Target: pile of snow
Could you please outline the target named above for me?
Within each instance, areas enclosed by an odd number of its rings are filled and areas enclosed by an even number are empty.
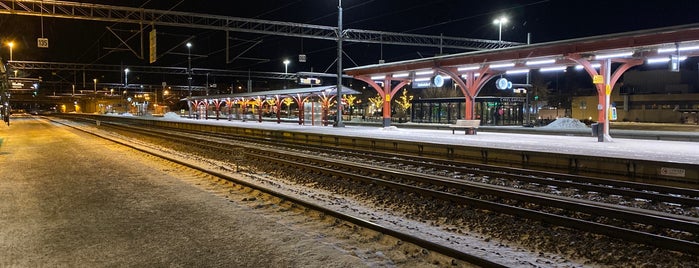
[[[557,129],[584,129],[589,128],[589,127],[577,119],[567,118],[559,118],[542,128]]]
[[[393,126],[389,126],[387,127],[379,128],[379,130],[384,131],[399,131],[399,129],[397,127]]]
[[[123,113],[120,115],[125,116],[132,116],[134,115],[128,112],[124,112],[126,113]]]
[[[164,114],[163,118],[168,119],[181,119],[181,116],[174,112],[168,112]]]

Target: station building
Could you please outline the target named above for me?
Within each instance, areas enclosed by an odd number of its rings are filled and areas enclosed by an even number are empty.
[[[648,71],[630,71],[624,74],[623,84],[614,89],[611,96],[611,105],[617,109],[617,121],[665,123],[698,124],[699,99],[698,77],[696,71],[671,72],[664,70],[650,70]],[[594,119],[597,114],[597,96],[580,96],[572,98],[572,117],[579,119]]]

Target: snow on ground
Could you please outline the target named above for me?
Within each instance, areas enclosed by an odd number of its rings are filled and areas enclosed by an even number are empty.
[[[301,125],[294,123],[285,123],[248,121],[244,122],[237,120],[197,120],[178,117],[178,120],[199,124],[209,124],[252,128],[308,132],[361,137],[378,138],[393,140],[398,139],[412,141],[442,144],[456,144],[466,146],[474,146],[514,150],[583,155],[592,155],[633,159],[682,163],[699,164],[699,143],[695,142],[631,139],[613,138],[613,142],[598,142],[596,137],[504,133],[481,131],[476,135],[453,134],[450,129],[428,129],[402,128],[398,126],[392,126],[388,128],[368,126],[358,126],[348,125],[344,127]],[[561,125],[576,125],[572,123],[561,123]],[[163,117],[161,120],[170,120]]]
[[[544,127],[541,128],[554,129],[586,129],[590,128],[588,126],[577,119],[567,118],[559,118]]]
[[[165,119],[172,120],[177,120],[181,119],[181,116],[174,112],[169,112],[163,115],[164,120]]]

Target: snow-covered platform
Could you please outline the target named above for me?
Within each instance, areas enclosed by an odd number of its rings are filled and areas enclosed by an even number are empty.
[[[409,127],[400,127],[360,126],[347,124],[343,127],[303,125],[295,123],[285,123],[232,120],[219,119],[200,120],[166,116],[148,118],[155,120],[178,121],[197,124],[205,124],[241,127],[329,134],[334,135],[388,139],[443,144],[448,144],[541,152],[547,152],[620,158],[667,162],[674,163],[699,164],[699,143],[695,142],[618,138],[614,138],[614,131],[612,131],[613,142],[598,142],[597,137],[582,135],[551,135],[551,133],[590,133],[590,129],[564,124],[563,127],[569,127],[568,131],[561,131],[562,127],[548,128],[504,127],[508,128],[517,128],[524,131],[519,133],[506,133],[493,130],[479,129],[478,135],[464,135],[454,134],[447,128],[442,129]],[[626,130],[618,130],[626,135],[645,134],[652,131]]]

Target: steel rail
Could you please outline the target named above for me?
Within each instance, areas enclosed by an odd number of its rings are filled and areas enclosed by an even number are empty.
[[[58,121],[53,121],[92,135],[145,153],[186,167],[201,172],[250,188],[254,189],[301,206],[362,227],[373,230],[380,233],[388,235],[426,249],[432,251],[482,267],[507,267],[499,263],[440,244],[406,233],[394,230],[376,223],[309,202],[294,197],[272,189],[244,181],[216,171],[211,170],[171,157],[167,155],[133,145],[127,142],[92,132]],[[221,148],[202,143],[201,145],[212,149],[225,150]],[[176,139],[181,142],[186,142],[193,143],[192,139]],[[151,133],[143,132],[142,134],[157,136]],[[174,137],[166,137],[171,139]]]
[[[383,174],[404,174],[404,171],[397,171],[383,172],[381,168],[367,170],[368,166],[347,171],[339,169],[336,165],[339,160],[325,161],[328,166],[318,165],[318,163],[304,163],[296,159],[284,159],[278,156],[249,154],[248,157],[257,157],[262,161],[284,165],[290,168],[307,170],[318,173],[363,181],[367,183],[379,185],[394,189],[398,189],[453,202],[457,204],[463,204],[511,215],[518,216],[562,226],[604,235],[672,250],[695,254],[699,251],[699,243],[619,227],[532,210],[446,192],[433,190],[411,185],[376,178],[372,176],[357,175],[361,172],[377,172]],[[650,224],[655,223],[665,225],[677,224],[695,230],[699,225],[695,223],[645,215],[629,211],[608,209],[604,207],[582,206],[552,198],[548,199],[510,191],[502,192],[485,189],[484,192],[505,197],[509,194],[517,194],[517,199],[527,202],[550,202],[563,208],[593,211],[600,208],[605,216],[612,216],[617,213],[627,216],[632,220],[648,220]],[[548,203],[538,203],[542,205]]]
[[[438,198],[463,204],[476,205],[481,208],[569,227],[660,247],[694,254],[699,251],[699,243],[689,241],[588,221],[482,200],[440,191],[436,191],[410,185],[357,175],[359,173],[366,172],[455,188],[487,195],[492,195],[536,204],[611,218],[674,229],[679,229],[695,234],[699,233],[699,223],[673,217],[664,217],[656,215],[648,215],[638,211],[628,210],[590,204],[583,204],[577,200],[564,200],[546,195],[533,193],[526,191],[516,191],[488,185],[480,185],[466,184],[452,180],[445,180],[437,176],[430,176],[419,173],[414,174],[401,170],[388,169],[384,167],[378,168],[362,164],[334,159],[330,161],[324,157],[314,157],[304,154],[266,148],[262,149],[252,146],[245,146],[248,157],[264,158],[265,163],[273,162],[296,168],[303,167],[310,171],[348,178],[357,179],[398,189],[415,192]],[[226,150],[219,145],[209,139],[203,139],[197,145],[217,150]],[[195,142],[191,137],[179,139],[179,142]],[[290,160],[284,158],[296,157]],[[272,155],[273,150],[277,155]]]

